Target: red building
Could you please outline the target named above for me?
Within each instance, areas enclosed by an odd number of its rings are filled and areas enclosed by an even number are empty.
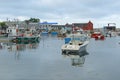
[[[76,30],[80,29],[87,30],[93,30],[93,24],[90,20],[88,23],[74,23],[72,24],[75,31]]]

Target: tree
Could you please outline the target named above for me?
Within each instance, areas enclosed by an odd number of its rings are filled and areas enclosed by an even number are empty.
[[[40,21],[40,19],[36,18],[31,18],[27,20],[25,20],[23,21],[27,24],[26,25],[28,29],[29,23],[39,23]]]
[[[36,18],[30,18],[29,21],[35,23],[40,22],[40,19]]]
[[[5,22],[0,22],[0,25],[2,30],[6,30],[8,27]]]

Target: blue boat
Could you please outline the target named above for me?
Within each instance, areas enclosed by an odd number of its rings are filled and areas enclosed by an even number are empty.
[[[57,35],[59,33],[57,32],[51,32],[51,35]]]

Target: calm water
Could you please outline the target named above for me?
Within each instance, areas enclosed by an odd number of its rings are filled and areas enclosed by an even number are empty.
[[[80,56],[77,54],[67,54],[69,55],[63,54],[61,52],[61,47],[63,43],[64,45],[64,40],[60,39],[56,37],[50,37],[44,36],[40,41],[40,43],[22,44],[2,43],[0,44],[3,46],[0,46],[0,80],[119,80],[120,78],[119,73],[120,75],[120,69],[119,71],[120,65],[120,44],[117,43],[120,41],[120,38],[118,37],[107,38],[105,41],[96,41],[93,39],[91,39],[89,44],[87,47],[87,52],[82,53],[80,54],[84,54]]]

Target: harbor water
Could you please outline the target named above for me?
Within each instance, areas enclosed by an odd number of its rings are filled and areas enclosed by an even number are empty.
[[[22,43],[20,44],[6,43],[1,42],[0,45],[0,80],[119,80],[120,78],[119,73],[120,75],[120,69],[119,71],[120,65],[120,46],[119,41],[120,43],[120,37],[109,37],[104,40],[97,40],[91,39],[86,49],[86,52],[82,53],[81,54],[83,55],[77,54],[62,54],[61,50],[61,46],[66,43],[65,42],[64,39],[56,37],[57,36],[47,36],[47,35],[41,37],[40,42],[34,43]]]

